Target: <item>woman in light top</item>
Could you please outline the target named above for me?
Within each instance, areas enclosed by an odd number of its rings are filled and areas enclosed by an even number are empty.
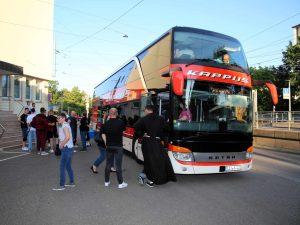
[[[73,151],[73,141],[72,134],[70,126],[68,122],[66,122],[66,114],[62,112],[58,118],[58,123],[60,124],[59,129],[59,147],[61,151],[60,172],[60,184],[58,188],[54,188],[53,190],[58,191],[64,190],[66,186],[67,187],[75,187],[73,171],[71,166]],[[69,183],[65,185],[65,170],[67,170],[69,177]]]

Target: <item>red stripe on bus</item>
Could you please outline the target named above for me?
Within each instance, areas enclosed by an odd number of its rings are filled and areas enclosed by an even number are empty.
[[[245,164],[251,162],[252,159],[248,159],[246,160],[231,161],[227,162],[189,162],[177,160],[180,164],[186,165],[197,166],[223,166],[232,165]]]

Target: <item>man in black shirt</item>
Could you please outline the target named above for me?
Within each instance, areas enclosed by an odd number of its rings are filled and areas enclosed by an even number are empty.
[[[80,135],[82,144],[82,148],[81,151],[85,151],[87,150],[86,145],[86,140],[87,132],[89,129],[87,119],[87,114],[85,113],[83,113],[83,116],[80,121]]]
[[[105,180],[105,186],[108,187],[110,183],[109,181],[110,177],[110,172],[114,162],[114,158],[115,158],[117,178],[119,183],[118,188],[125,188],[129,185],[123,181],[122,172],[122,168],[123,146],[123,131],[125,130],[125,126],[122,120],[121,120],[117,118],[118,112],[119,111],[115,108],[111,108],[109,111],[109,120],[103,125],[102,130],[102,137],[107,147],[106,152],[107,150],[106,157]]]
[[[28,133],[28,126],[26,121],[28,113],[29,113],[29,109],[27,106],[24,110],[24,112],[20,117],[19,119],[21,127],[23,140],[22,141],[22,151],[28,151],[28,148],[26,146],[27,137]]]
[[[71,111],[71,116],[67,119],[69,119],[69,123],[71,128],[73,141],[73,145],[76,146],[77,138],[77,124],[76,113],[75,111]]]
[[[53,153],[56,147],[56,139],[58,138],[57,125],[57,118],[54,114],[53,110],[49,110],[47,118],[48,122],[47,139],[49,140],[50,144],[50,153]]]

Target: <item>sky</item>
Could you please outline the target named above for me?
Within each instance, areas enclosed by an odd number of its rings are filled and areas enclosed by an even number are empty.
[[[56,54],[54,79],[59,81],[61,87],[70,89],[76,86],[92,95],[94,87],[146,46],[172,27],[177,26],[186,26],[209,30],[221,33],[237,38],[241,43],[245,51],[249,66],[268,66],[281,64],[281,53],[292,39],[292,26],[300,24],[300,0],[287,0],[283,1],[277,0],[245,0],[241,1],[233,0],[222,1],[218,0],[205,1],[201,0],[143,0],[98,0],[54,0],[54,30]],[[42,4],[49,4],[49,0],[35,0]]]

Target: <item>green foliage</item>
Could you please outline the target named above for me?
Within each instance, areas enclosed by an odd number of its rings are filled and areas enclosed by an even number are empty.
[[[61,90],[58,89],[58,85],[59,85],[58,81],[50,81],[49,84],[49,93],[52,93],[52,102],[50,102],[54,105],[59,105],[59,110],[62,111],[70,111],[75,110],[78,114],[82,114],[85,110],[85,106],[87,97],[87,94],[83,91],[81,91],[78,87],[74,87],[70,90],[64,88]]]
[[[250,73],[254,80],[271,81],[276,85],[278,93],[279,101],[276,107],[277,111],[288,111],[288,100],[283,99],[282,89],[288,87],[288,80],[291,80],[292,100],[292,111],[300,110],[300,44],[300,40],[297,45],[294,46],[290,43],[287,47],[286,51],[283,52],[283,65],[276,67],[260,67],[256,68],[252,67],[250,69]],[[269,111],[273,109],[271,98],[267,88],[259,86],[260,87],[253,87],[258,90],[258,111]]]

